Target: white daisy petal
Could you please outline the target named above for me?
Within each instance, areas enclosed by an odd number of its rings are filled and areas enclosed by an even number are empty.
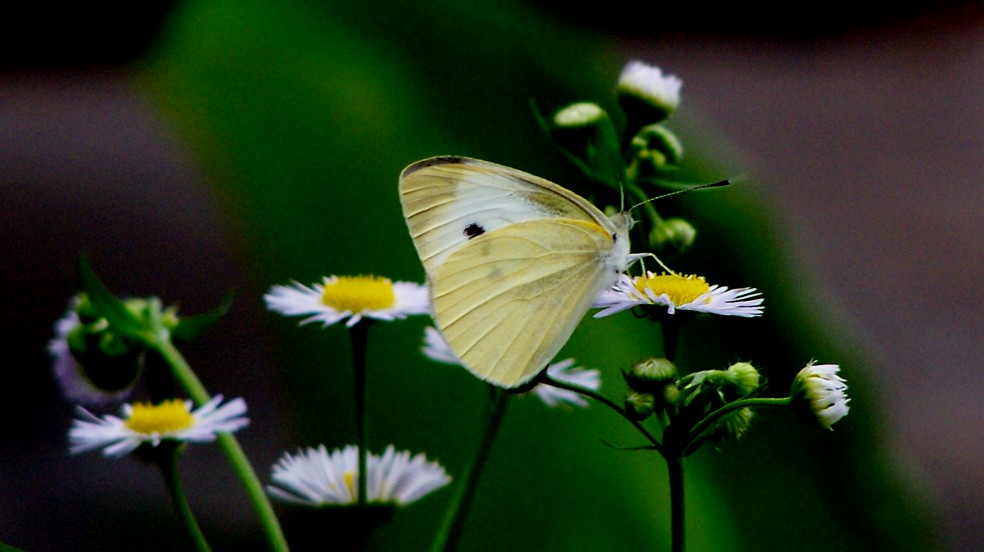
[[[682,80],[674,75],[664,74],[660,68],[640,61],[635,60],[628,63],[623,69],[619,78],[617,87],[620,94],[635,96],[668,112],[672,112],[680,105],[680,91],[682,87]]]
[[[551,364],[547,370],[547,374],[554,379],[573,385],[595,391],[599,389],[601,384],[600,371],[595,369],[587,369],[579,367],[573,367],[574,363],[573,359],[566,360]],[[543,384],[539,384],[530,391],[537,395],[546,405],[551,407],[564,404],[587,408],[588,403],[584,396],[576,392]]]
[[[829,429],[836,422],[848,414],[849,409],[848,404],[850,400],[846,393],[847,387],[846,381],[838,375],[840,368],[837,364],[828,364],[816,365],[812,361],[797,374],[793,384],[793,397],[812,412],[821,426]]]
[[[70,402],[95,406],[116,403],[125,399],[133,389],[131,384],[120,389],[108,390],[96,386],[87,376],[83,367],[78,362],[70,350],[67,339],[69,334],[81,323],[76,310],[80,299],[76,296],[71,302],[64,316],[55,323],[55,336],[47,343],[47,351],[52,360],[52,371],[64,398]]]
[[[271,496],[290,503],[315,507],[334,505],[351,505],[357,503],[358,473],[358,449],[352,445],[329,452],[322,446],[300,450],[294,455],[286,453],[275,464],[272,471],[272,483],[266,487]],[[449,483],[452,479],[438,463],[427,461],[422,452],[412,457],[408,451],[397,452],[391,444],[381,456],[368,454],[366,491],[368,503],[404,506]]]
[[[290,286],[275,285],[264,297],[268,308],[287,316],[308,316],[300,324],[319,322],[326,327],[345,320],[347,327],[352,327],[364,318],[386,321],[403,319],[410,315],[426,314],[429,310],[429,293],[426,286],[410,282],[393,282],[388,279],[374,276],[332,276],[324,278],[322,283],[308,286],[295,282]]]
[[[547,373],[552,377],[559,380],[593,390],[597,390],[600,386],[600,371],[582,368],[571,368],[574,363],[573,359],[567,359],[559,362],[550,364],[547,368]],[[461,362],[450,348],[442,334],[435,327],[426,327],[425,331],[423,353],[432,360],[447,364],[462,366]],[[587,403],[582,396],[575,392],[543,384],[539,384],[529,391],[534,394],[549,407],[565,404],[585,407]]]
[[[593,316],[601,318],[639,306],[665,306],[667,314],[673,315],[678,311],[690,311],[711,314],[745,317],[761,316],[764,309],[763,305],[764,300],[755,288],[742,288],[730,289],[724,286],[708,285],[699,277],[688,277],[673,275],[656,275],[648,271],[645,276],[632,277],[622,274],[611,289],[605,290],[600,293],[593,306],[602,309]],[[652,288],[660,289],[665,284],[673,288],[665,292],[658,292]],[[689,286],[693,289],[679,289]]]
[[[164,440],[195,442],[207,442],[215,440],[217,432],[233,432],[248,425],[245,402],[240,397],[220,406],[223,396],[217,395],[198,409],[192,410],[190,401],[167,401],[155,406],[147,404],[134,405],[126,404],[121,408],[121,417],[110,415],[98,417],[81,407],[77,407],[79,417],[74,421],[69,431],[70,453],[74,454],[102,448],[105,456],[116,457],[128,454],[143,444],[157,446]]]

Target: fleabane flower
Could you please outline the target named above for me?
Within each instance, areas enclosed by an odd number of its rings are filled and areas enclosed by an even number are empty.
[[[429,310],[429,293],[426,286],[410,282],[393,282],[387,278],[370,275],[324,277],[322,284],[315,283],[309,287],[296,282],[290,286],[276,285],[264,297],[268,308],[287,316],[309,316],[300,323],[320,322],[326,327],[347,319],[346,326],[352,327],[364,318],[388,321],[405,318],[409,315],[426,314]]]
[[[625,65],[619,77],[617,88],[618,97],[627,113],[632,109],[625,107],[626,99],[633,99],[637,102],[648,105],[661,113],[662,117],[657,116],[651,122],[656,122],[670,116],[677,108],[680,102],[680,91],[682,87],[682,80],[674,75],[664,74],[660,68],[640,61],[634,60]]]
[[[248,425],[249,421],[245,416],[246,405],[243,399],[237,398],[219,406],[223,399],[221,395],[217,395],[203,405],[193,411],[191,400],[171,399],[156,405],[148,403],[124,404],[121,409],[121,416],[105,415],[99,418],[81,406],[76,407],[82,418],[74,421],[69,431],[70,453],[75,454],[102,447],[104,456],[117,457],[130,453],[145,443],[155,447],[164,441],[209,442],[215,440],[217,432],[232,432]]]
[[[358,449],[353,444],[330,452],[322,445],[316,448],[300,449],[296,455],[285,453],[272,468],[272,484],[266,487],[270,495],[286,502],[313,507],[355,505],[358,500]],[[450,483],[451,479],[439,463],[427,460],[422,452],[413,456],[407,451],[396,452],[394,445],[389,445],[381,456],[368,454],[366,460],[367,465],[366,498],[368,503],[405,506]]]
[[[128,396],[141,368],[140,350],[125,350],[114,356],[103,354],[97,351],[88,355],[88,361],[84,366],[71,350],[70,337],[83,345],[87,344],[85,330],[78,314],[78,310],[81,299],[78,295],[72,299],[64,316],[55,323],[54,338],[48,341],[47,350],[52,359],[52,372],[65,399],[75,403],[91,405],[100,405],[120,402]],[[92,339],[96,342],[89,345],[97,350],[100,336],[96,335]]]
[[[744,288],[730,289],[726,287],[708,284],[703,277],[672,274],[657,275],[648,271],[645,276],[631,277],[623,273],[613,287],[600,293],[593,306],[602,309],[593,316],[597,318],[605,317],[638,306],[647,307],[654,306],[665,307],[668,314],[674,314],[677,310],[746,317],[761,316],[763,310],[761,294],[754,288]]]
[[[797,375],[792,386],[792,395],[794,403],[805,406],[805,410],[809,410],[822,427],[830,429],[833,424],[848,414],[849,409],[848,404],[850,399],[846,394],[847,385],[845,380],[838,375],[840,368],[837,364],[824,364],[818,365],[811,361]]]
[[[547,375],[554,379],[593,391],[597,391],[601,386],[600,370],[575,367],[573,358],[551,363],[547,368]],[[426,327],[425,332],[423,353],[432,360],[447,364],[462,366],[461,361],[450,348],[442,334],[435,327]],[[534,394],[550,408],[561,404],[584,407],[589,405],[582,395],[575,392],[540,383],[528,391]]]

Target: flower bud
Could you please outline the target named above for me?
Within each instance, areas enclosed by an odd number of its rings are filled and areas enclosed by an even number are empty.
[[[683,160],[683,147],[678,137],[669,129],[661,124],[651,124],[640,129],[632,139],[630,144],[634,156],[647,173],[657,173],[668,165],[677,165]]]
[[[818,424],[822,427],[830,429],[833,424],[848,414],[849,409],[848,405],[849,399],[846,394],[847,385],[845,380],[838,375],[840,367],[834,364],[815,365],[811,360],[797,375],[792,385],[791,394],[794,406],[809,420]]]
[[[626,65],[620,75],[617,86],[617,98],[627,118],[636,128],[665,120],[673,114],[679,105],[682,82],[678,77],[669,74],[664,75],[659,68],[637,61],[632,61]]]
[[[550,123],[549,133],[554,142],[580,163],[596,177],[604,181],[614,184],[622,170],[621,166],[622,160],[620,147],[614,126],[607,112],[596,104],[583,102],[570,105],[555,113]]]
[[[677,379],[678,373],[674,364],[666,358],[651,358],[635,364],[630,370],[623,372],[623,376],[631,389],[644,393],[648,393],[662,396],[664,387]]]
[[[690,248],[695,240],[696,230],[689,222],[681,218],[662,219],[653,229],[650,235],[650,245],[655,248],[662,249],[668,245],[673,246],[677,251],[682,251]]]
[[[732,365],[728,368],[727,373],[730,377],[731,382],[735,385],[739,396],[745,396],[753,392],[759,387],[761,377],[758,371],[749,362],[740,362]]]
[[[711,435],[711,439],[720,442],[731,441],[739,439],[750,426],[754,414],[751,408],[739,408],[733,412],[728,414],[718,422],[715,432]]]
[[[655,397],[651,394],[647,393],[642,393],[632,390],[630,390],[625,399],[624,407],[626,415],[632,419],[637,421],[641,421],[652,415],[655,409],[656,401]]]

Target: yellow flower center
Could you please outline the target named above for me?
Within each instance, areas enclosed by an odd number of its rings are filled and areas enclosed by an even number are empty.
[[[364,276],[341,276],[336,278],[334,282],[325,284],[321,300],[323,304],[339,311],[357,313],[369,310],[380,310],[392,307],[396,300],[392,282],[388,278],[370,275]]]
[[[157,405],[149,403],[137,403],[132,406],[132,413],[125,423],[128,428],[142,434],[162,434],[186,429],[194,425],[194,420],[184,401],[179,399],[173,399]]]
[[[657,297],[661,295],[666,294],[675,306],[691,303],[710,289],[703,277],[692,275],[663,274],[661,275],[652,275],[636,278],[635,285],[637,290],[645,294],[648,287]],[[704,302],[709,302],[709,298]]]

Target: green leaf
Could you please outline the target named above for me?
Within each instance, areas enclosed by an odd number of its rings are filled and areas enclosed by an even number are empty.
[[[116,297],[100,280],[92,269],[86,257],[82,255],[79,260],[79,278],[82,291],[86,293],[91,303],[98,313],[107,320],[113,330],[124,336],[148,343],[153,341],[154,335],[150,328],[132,312],[127,308],[123,301]]]
[[[180,318],[178,325],[171,332],[172,338],[178,341],[190,341],[212,326],[227,313],[232,303],[233,297],[232,293],[228,293],[224,298],[221,304],[211,311],[204,313]]]

